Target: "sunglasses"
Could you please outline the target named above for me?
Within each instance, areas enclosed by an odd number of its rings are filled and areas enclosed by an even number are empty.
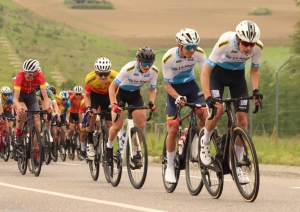
[[[104,77],[102,76],[107,77],[110,75],[110,72],[103,73],[101,72],[96,72],[99,77]]]
[[[245,47],[251,46],[249,47],[254,47],[256,43],[250,43],[245,41],[241,41],[241,44]]]
[[[11,95],[12,94],[3,94],[4,97],[7,97]]]
[[[74,94],[77,96],[81,96],[83,94],[79,93]]]
[[[186,45],[184,46],[186,50],[191,51],[192,49],[195,50],[198,48],[198,45]]]
[[[150,68],[153,64],[153,62],[151,62],[141,61],[141,66],[145,67],[149,66]]]
[[[62,101],[67,101],[69,99],[62,99]]]
[[[24,74],[30,77],[33,77],[36,72],[36,71],[32,72],[24,72]]]

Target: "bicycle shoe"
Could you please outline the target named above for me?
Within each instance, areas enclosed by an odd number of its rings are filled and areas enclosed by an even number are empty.
[[[14,143],[16,147],[19,146],[23,145],[22,144],[22,136],[15,136],[15,138]]]
[[[106,158],[105,159],[108,166],[112,166],[113,160],[113,148],[110,148],[106,147],[105,154]]]
[[[85,160],[86,158],[86,151],[80,151],[79,158],[80,156],[81,160]]]
[[[65,144],[65,149],[69,149],[70,147],[70,139],[66,139]]]
[[[142,167],[143,167],[142,158],[141,152],[139,150],[136,155],[135,154],[131,160],[134,164],[135,168],[138,169]]]

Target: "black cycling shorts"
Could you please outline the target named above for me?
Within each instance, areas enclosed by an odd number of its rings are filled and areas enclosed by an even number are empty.
[[[138,107],[144,106],[144,102],[141,94],[140,89],[132,92],[124,90],[120,88],[119,87],[116,94],[116,98],[118,105],[121,102],[123,102],[123,106],[127,105],[126,104],[126,102],[129,107],[129,105],[133,106]]]
[[[92,90],[90,94],[91,102],[91,108],[98,110],[100,106],[101,111],[107,111],[110,109],[108,108],[110,104],[109,94],[100,94],[93,91]],[[105,118],[105,120],[111,121],[112,120],[111,115],[110,113],[106,113]]]

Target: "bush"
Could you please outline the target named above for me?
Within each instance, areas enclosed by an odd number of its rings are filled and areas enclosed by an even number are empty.
[[[272,13],[270,9],[266,8],[256,8],[252,10],[247,14],[251,15],[262,16],[271,15]]]
[[[76,9],[114,9],[113,5],[110,2],[106,1],[100,1],[82,0],[64,0],[64,2],[69,8]]]

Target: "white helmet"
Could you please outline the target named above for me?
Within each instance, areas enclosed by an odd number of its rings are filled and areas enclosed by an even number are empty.
[[[8,86],[3,86],[1,89],[1,93],[3,93],[7,94],[12,93],[11,90]]]
[[[258,26],[253,22],[251,21],[245,20],[243,21],[237,25],[236,29],[236,33],[237,37],[243,41],[251,43],[255,43],[259,40],[260,36],[260,30]]]
[[[105,58],[106,57],[101,57],[100,59],[99,57],[95,63],[94,67],[95,71],[100,72],[110,72],[111,70],[112,65],[109,59]]]
[[[83,91],[83,87],[79,86],[75,86],[73,89],[73,92],[76,93],[82,93]]]
[[[40,69],[40,66],[38,61],[34,59],[30,59],[26,60],[23,64],[23,70],[26,72],[32,72],[36,71]]]
[[[62,91],[58,94],[64,99],[70,98],[69,97],[69,95],[67,91]]]
[[[50,84],[46,82],[45,85],[46,83],[46,89],[49,89],[50,85]]]
[[[198,45],[200,41],[200,39],[199,35],[196,30],[188,28],[187,28],[180,30],[176,35],[176,39],[178,43],[178,44],[185,45]]]

